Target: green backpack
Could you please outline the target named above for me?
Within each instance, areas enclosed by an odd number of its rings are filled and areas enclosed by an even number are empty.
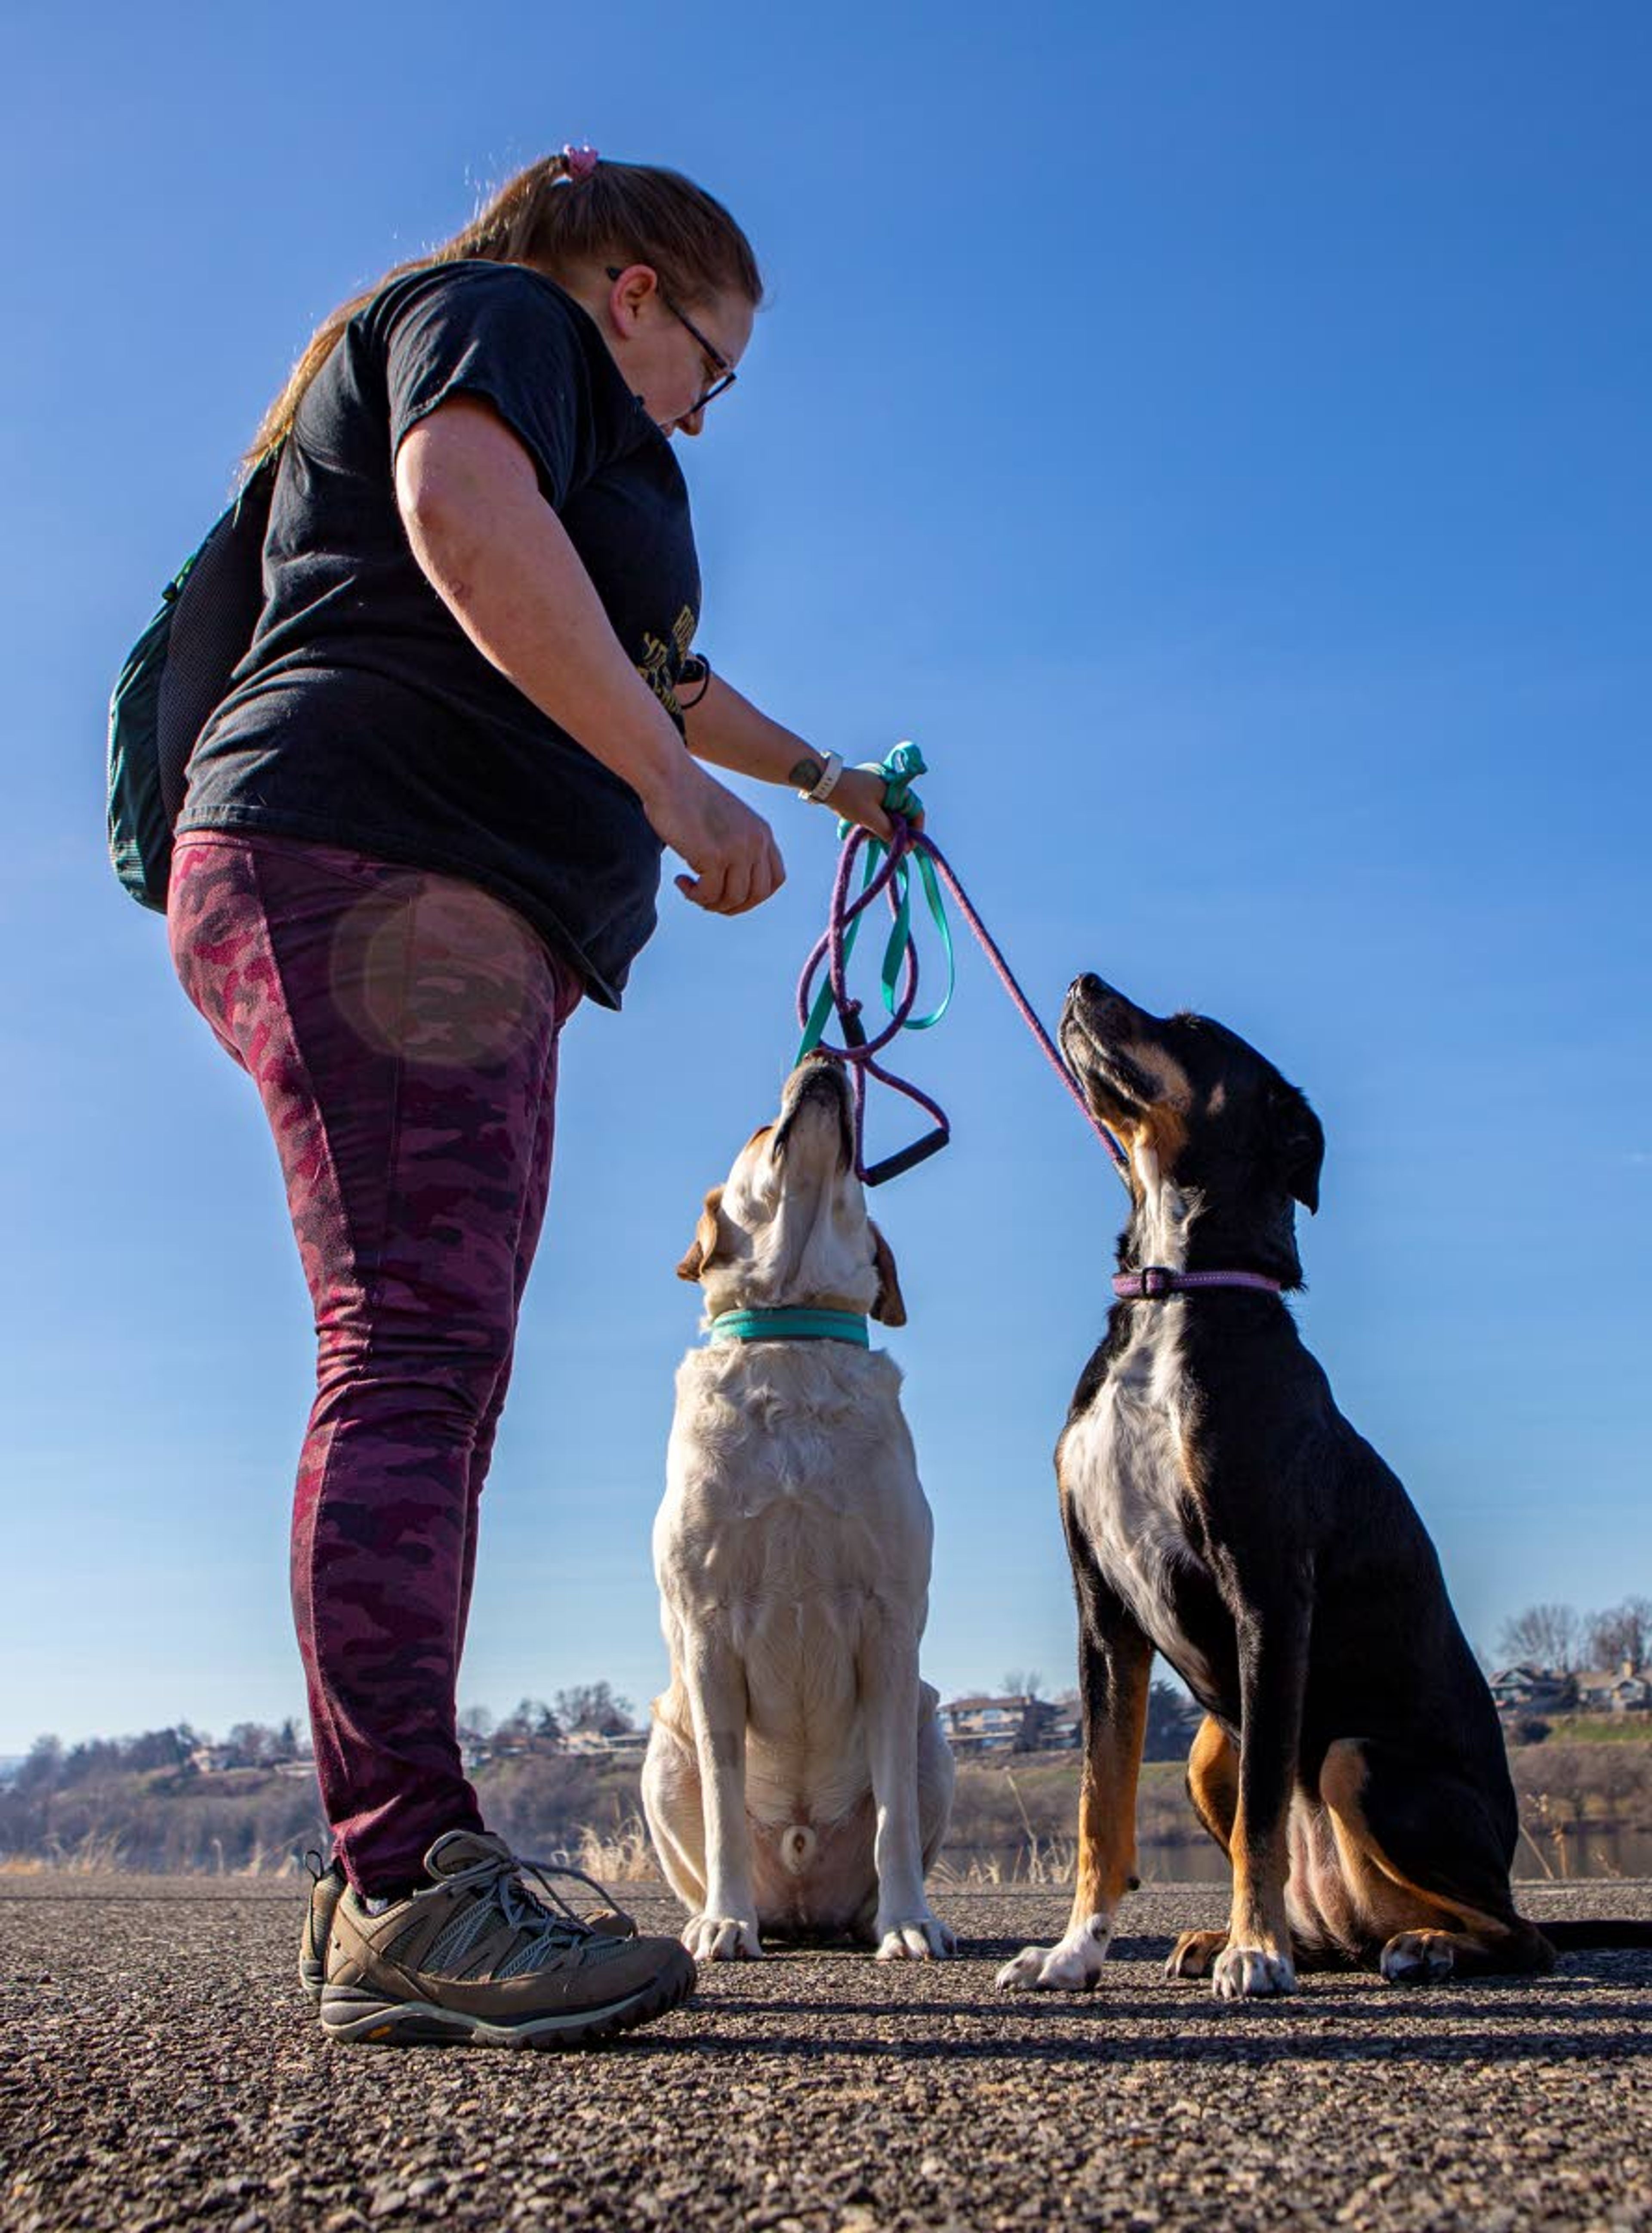
[[[259,464],[189,560],[163,591],[160,607],[132,649],[120,670],[110,702],[107,760],[109,848],[116,876],[140,904],[165,912],[175,824],[182,804],[188,758],[209,717],[228,693],[232,674],[250,646],[263,603],[262,557],[279,455],[272,452]]]

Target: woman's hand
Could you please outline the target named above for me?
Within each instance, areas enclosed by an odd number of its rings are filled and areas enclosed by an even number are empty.
[[[674,878],[678,887],[691,902],[712,913],[732,915],[749,911],[773,895],[784,881],[784,866],[769,826],[733,794],[705,773],[686,753],[680,753],[670,784],[655,796],[643,795],[643,805],[650,824],[663,843],[685,859],[693,874]]]
[[[702,692],[686,710],[686,735],[690,752],[700,760],[797,791],[809,788],[823,770],[827,758],[802,738],[763,713],[724,679],[713,672]],[[827,800],[819,804],[834,820],[841,817],[888,844],[893,834],[882,802],[886,779],[877,771],[850,766],[844,769]],[[912,829],[922,829],[921,812],[910,819]]]
[[[888,845],[894,833],[883,804],[887,778],[875,769],[846,766],[824,804],[826,811],[868,831],[874,837]],[[915,832],[924,826],[921,811],[908,819],[908,827]]]

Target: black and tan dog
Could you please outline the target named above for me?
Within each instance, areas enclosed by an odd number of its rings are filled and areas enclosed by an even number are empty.
[[[1518,1812],[1488,1688],[1451,1609],[1434,1549],[1400,1481],[1343,1416],[1280,1296],[1301,1285],[1294,1205],[1317,1209],[1324,1133],[1303,1095],[1232,1032],[1200,1017],[1153,1018],[1092,975],[1070,989],[1060,1025],[1063,1051],[1094,1110],[1126,1144],[1132,1201],[1107,1335],[1081,1379],[1056,1456],[1061,1504],[1078,1600],[1085,1753],[1075,1903],[1067,1934],[1052,1948],[1029,1947],[999,1972],[1001,1985],[1079,1990],[1097,1982],[1121,1896],[1135,1883],[1134,1809],[1153,1654],[1161,1651],[1205,1709],[1187,1774],[1193,1806],[1232,1864],[1232,1910],[1226,1930],[1187,1932],[1171,1955],[1172,1976],[1211,1978],[1220,1998],[1291,1992],[1298,1963],[1371,1965],[1395,1982],[1549,1969],[1557,1945],[1652,1943],[1646,1925],[1558,1925],[1545,1935],[1515,1912],[1509,1884]]]

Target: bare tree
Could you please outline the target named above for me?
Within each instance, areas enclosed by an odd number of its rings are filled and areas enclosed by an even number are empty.
[[[62,1777],[64,1758],[64,1750],[61,1739],[53,1733],[36,1737],[15,1779],[16,1788],[24,1793],[47,1794],[55,1789]]]
[[[1598,1670],[1611,1670],[1626,1661],[1637,1669],[1652,1658],[1652,1598],[1631,1596],[1617,1606],[1590,1617],[1587,1629],[1588,1655],[1590,1664]]]
[[[1575,1609],[1567,1604],[1546,1603],[1533,1605],[1506,1622],[1499,1633],[1499,1650],[1510,1661],[1529,1663],[1551,1671],[1569,1673],[1577,1670],[1583,1657],[1584,1624]]]
[[[1005,1671],[1001,1679],[1004,1695],[1013,1696],[1020,1696],[1034,1699],[1039,1698],[1043,1687],[1043,1676],[1036,1670],[1025,1670],[1012,1669]]]
[[[1152,1761],[1185,1757],[1200,1721],[1200,1710],[1191,1698],[1177,1686],[1160,1678],[1150,1683],[1142,1757]]]
[[[557,1715],[543,1701],[524,1696],[518,1702],[513,1713],[498,1724],[496,1733],[500,1738],[536,1738],[553,1741],[563,1733]]]
[[[556,1716],[564,1730],[594,1731],[600,1735],[611,1735],[628,1730],[634,1727],[632,1702],[614,1693],[607,1681],[576,1686],[557,1692],[555,1702]]]
[[[238,1764],[249,1767],[262,1767],[280,1755],[276,1731],[266,1725],[248,1721],[234,1724],[227,1733],[226,1746]]]

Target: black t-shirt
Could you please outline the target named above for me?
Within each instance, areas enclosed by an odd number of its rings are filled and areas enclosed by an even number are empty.
[[[595,999],[617,1007],[630,963],[653,931],[661,850],[634,791],[543,714],[474,648],[416,564],[394,500],[393,458],[406,431],[451,395],[485,399],[523,443],[625,649],[681,728],[673,687],[697,622],[700,587],[686,486],[669,442],[628,390],[593,320],[556,284],[518,265],[467,262],[422,269],[396,280],[352,320],[305,395],[281,460],[264,551],[265,605],[250,649],[194,750],[179,830],[255,830],[314,839],[471,878],[511,902],[578,971]]]

